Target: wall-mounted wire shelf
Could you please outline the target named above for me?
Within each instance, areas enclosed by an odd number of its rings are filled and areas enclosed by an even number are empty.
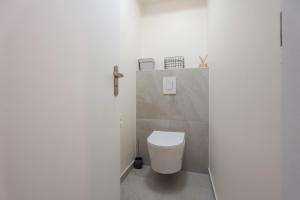
[[[181,69],[185,68],[185,61],[183,56],[176,56],[174,57],[166,57],[164,60],[164,68],[167,69]]]

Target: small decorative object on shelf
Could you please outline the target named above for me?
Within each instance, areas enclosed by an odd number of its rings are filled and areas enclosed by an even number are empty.
[[[201,61],[200,68],[208,68],[208,64],[206,62],[208,55],[205,55],[207,56],[203,59],[200,55],[199,57]]]
[[[138,60],[139,66],[139,70],[142,71],[151,71],[155,69],[155,60],[152,58],[142,58]]]

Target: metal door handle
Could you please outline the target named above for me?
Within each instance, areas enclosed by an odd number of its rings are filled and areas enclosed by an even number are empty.
[[[118,96],[119,90],[119,80],[118,82],[119,78],[125,77],[124,76],[123,74],[118,72],[118,66],[114,66],[113,78],[114,80],[114,96]]]
[[[122,73],[114,72],[114,77],[117,78],[121,78],[125,76],[122,74]]]

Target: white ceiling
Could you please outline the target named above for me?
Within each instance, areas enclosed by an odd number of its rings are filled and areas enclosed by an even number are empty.
[[[140,0],[140,2],[145,3],[149,3],[153,2],[162,1],[160,0]]]
[[[148,4],[160,2],[173,1],[179,2],[182,1],[183,2],[190,1],[192,0],[138,0],[143,4]],[[199,0],[195,0],[197,1]]]
[[[169,1],[171,0],[139,0],[140,2],[145,3],[153,3],[158,2]]]

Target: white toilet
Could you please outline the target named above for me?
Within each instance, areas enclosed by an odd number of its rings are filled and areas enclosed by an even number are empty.
[[[151,164],[151,168],[155,171],[162,174],[172,174],[177,172],[181,170],[182,166],[182,162],[184,150],[185,140],[185,132],[171,132],[157,131],[153,131],[147,139],[148,149],[150,157]]]

